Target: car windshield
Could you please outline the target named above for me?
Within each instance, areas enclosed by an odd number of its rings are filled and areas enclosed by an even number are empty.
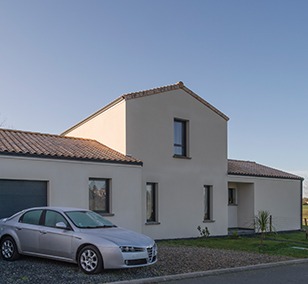
[[[70,218],[70,219],[74,224],[76,227],[81,228],[100,228],[113,227],[117,227],[109,221],[103,218],[103,217],[96,213],[91,211],[68,211],[64,213]]]

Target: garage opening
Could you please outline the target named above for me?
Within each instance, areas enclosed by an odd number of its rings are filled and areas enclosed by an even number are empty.
[[[43,206],[47,206],[47,181],[38,181],[20,180],[16,180],[0,179],[0,218],[8,217],[15,213],[19,211],[30,207]]]

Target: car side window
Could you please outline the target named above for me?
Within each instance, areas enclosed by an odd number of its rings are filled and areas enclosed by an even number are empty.
[[[39,225],[41,216],[43,210],[31,210],[33,211],[29,211],[22,215],[22,216],[19,221],[19,222],[24,223],[36,225]]]
[[[56,225],[58,222],[62,222],[68,227],[69,225],[66,219],[59,213],[55,211],[49,210],[46,211],[45,220],[45,226],[52,227],[56,227]]]

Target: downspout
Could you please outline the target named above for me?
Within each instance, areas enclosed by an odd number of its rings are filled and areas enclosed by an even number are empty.
[[[305,179],[301,179],[300,194],[300,227],[302,231],[303,228],[303,180]]]

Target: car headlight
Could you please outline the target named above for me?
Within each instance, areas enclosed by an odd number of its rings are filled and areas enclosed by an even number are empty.
[[[135,247],[131,246],[121,246],[120,248],[122,252],[126,253],[129,252],[139,252],[144,251],[144,248]]]

